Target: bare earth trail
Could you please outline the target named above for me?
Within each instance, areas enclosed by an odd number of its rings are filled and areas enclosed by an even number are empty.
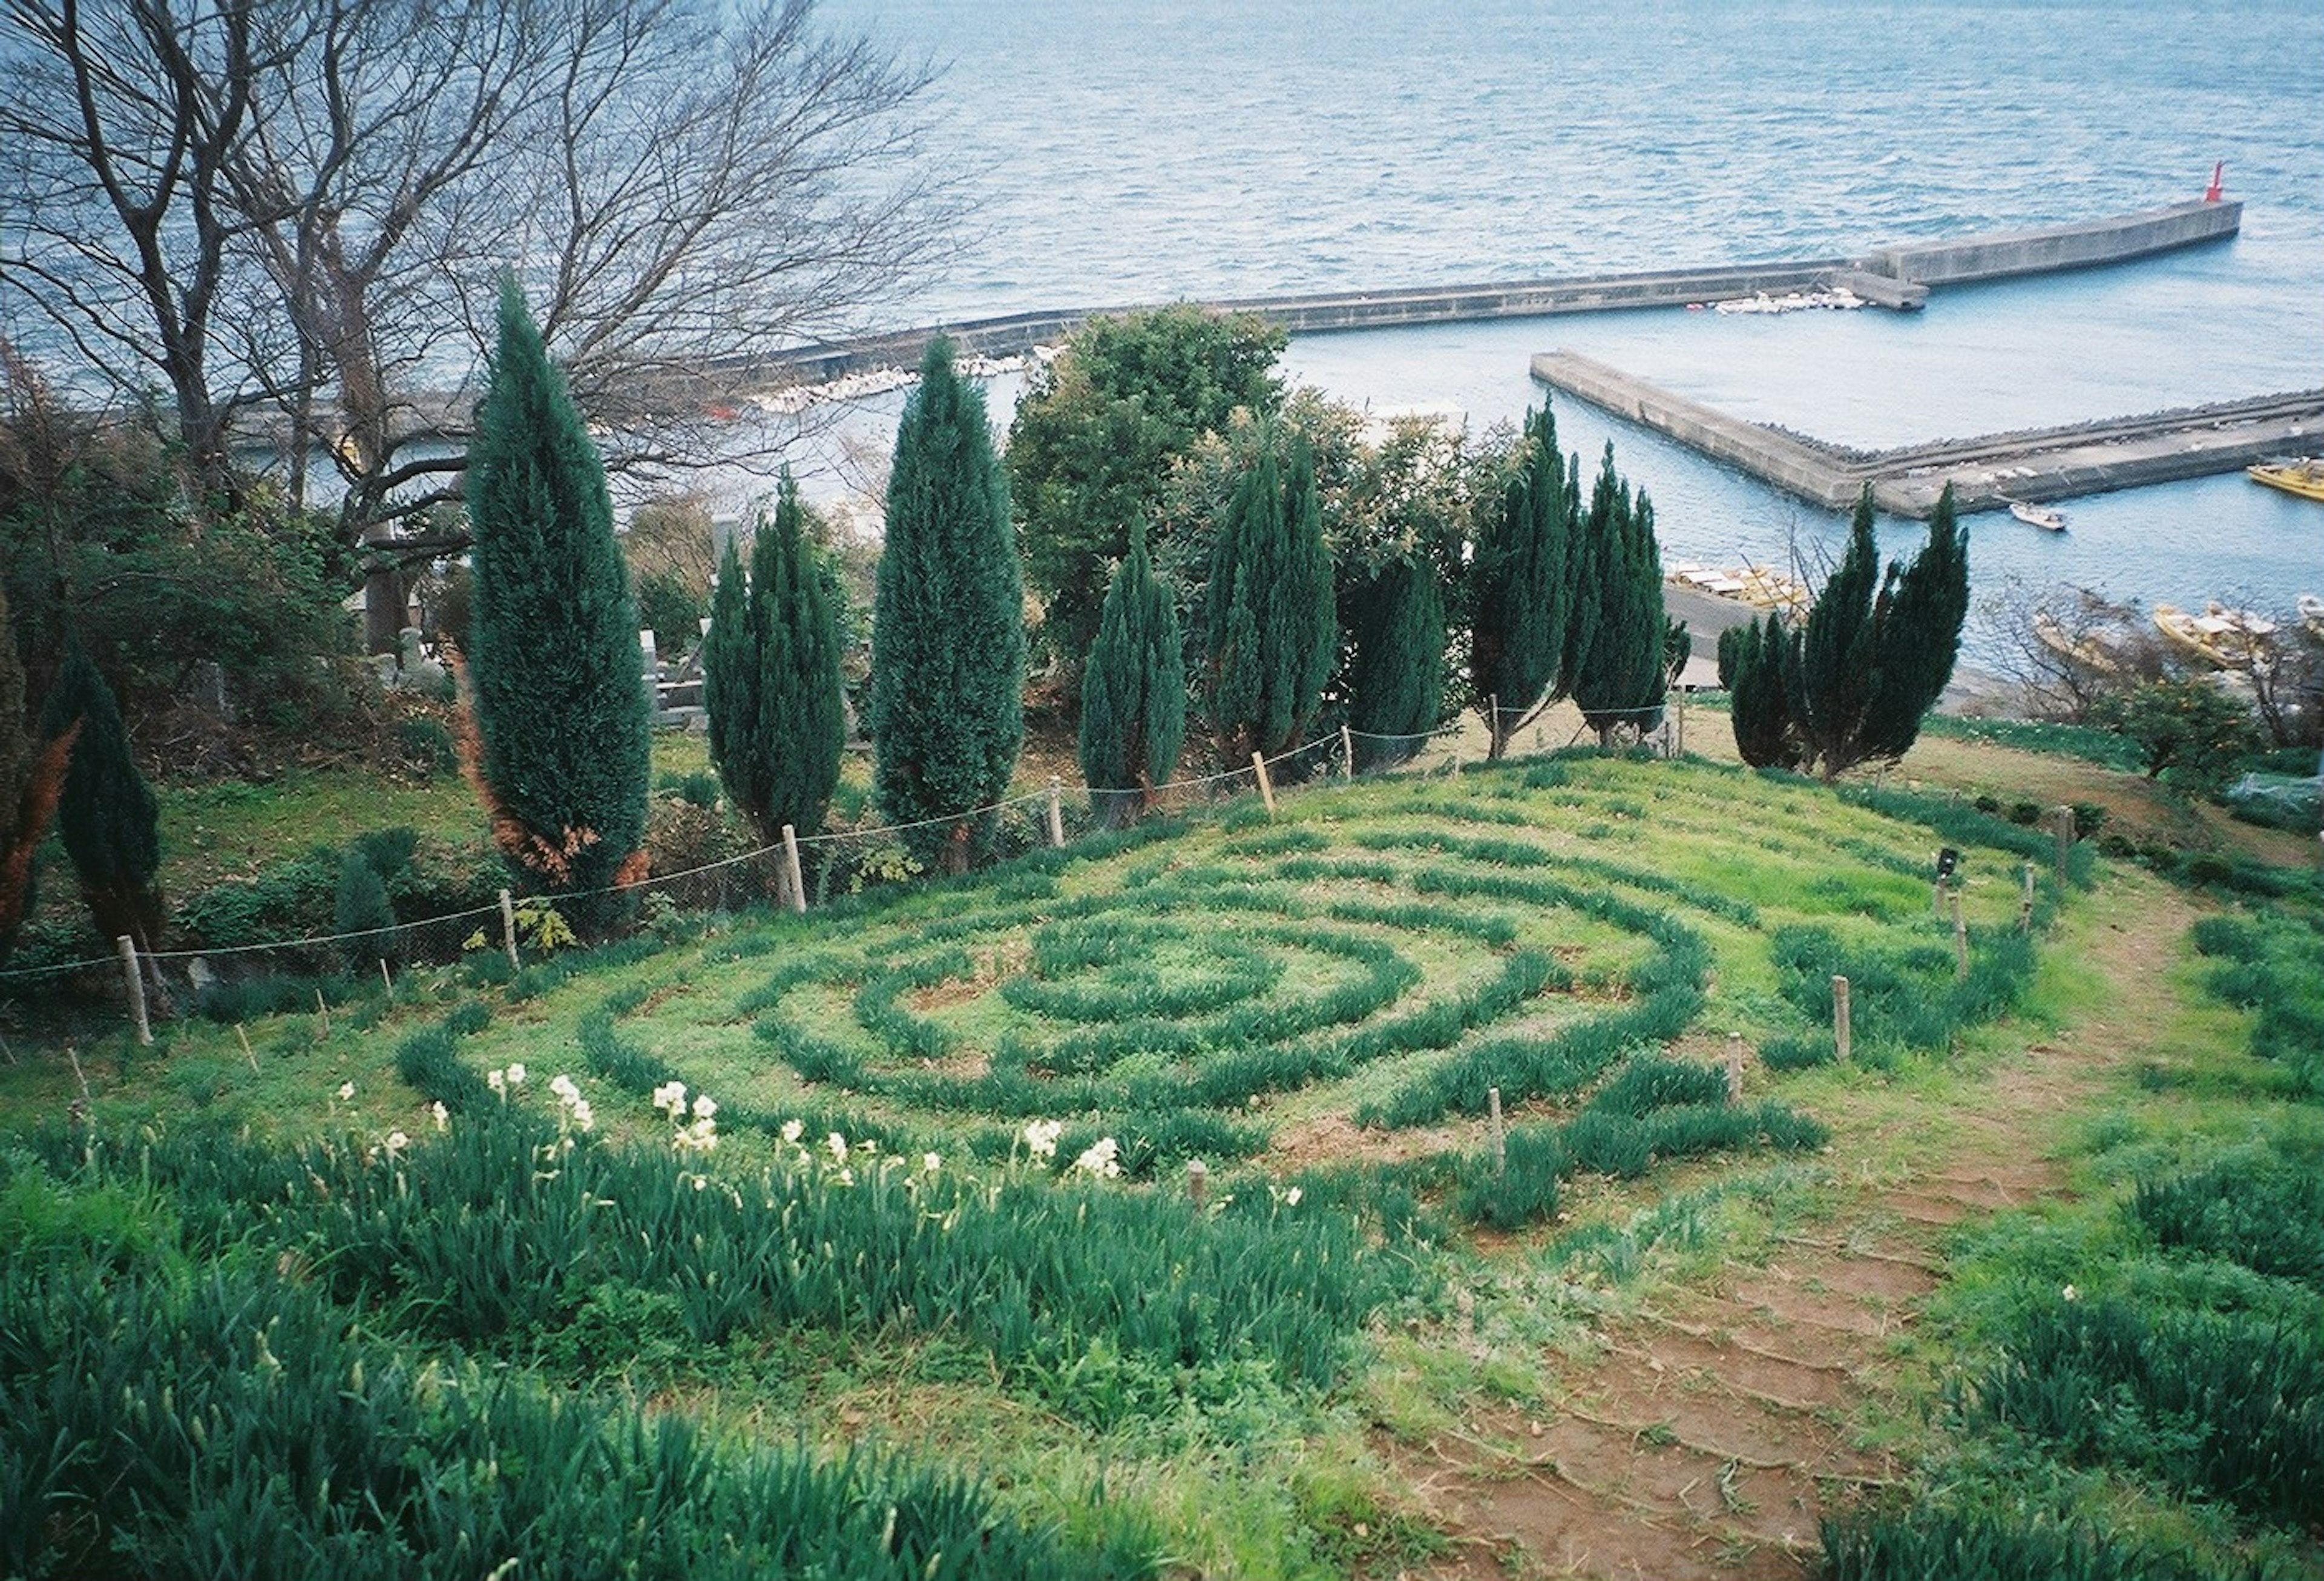
[[[1740,1581],[1809,1576],[1818,1560],[1818,1515],[1852,1490],[1904,1475],[1888,1456],[1851,1448],[1845,1425],[1891,1386],[1893,1343],[1941,1279],[1941,1245],[1957,1224],[2064,1192],[2064,1169],[2043,1156],[2055,1147],[2061,1114],[2089,1106],[2107,1071],[2141,1056],[2144,1028],[2164,1023],[2165,970],[2198,912],[2183,896],[2154,884],[2138,905],[2082,904],[2044,948],[2073,951],[2112,988],[2101,1005],[2055,1039],[1996,1060],[1960,1106],[1886,1141],[1885,1163],[1850,1170],[1868,1138],[1850,1135],[1848,1114],[1835,1113],[1832,1164],[1845,1185],[1829,1211],[1793,1229],[1764,1266],[1727,1265],[1706,1282],[1658,1292],[1644,1314],[1600,1328],[1601,1355],[1584,1362],[1553,1356],[1548,1396],[1527,1407],[1478,1402],[1458,1429],[1424,1443],[1382,1443],[1454,1549],[1416,1577],[1581,1576]]]

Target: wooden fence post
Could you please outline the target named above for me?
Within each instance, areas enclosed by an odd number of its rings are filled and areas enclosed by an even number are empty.
[[[1340,728],[1343,751],[1343,763],[1344,777],[1351,782],[1355,775],[1355,768],[1351,730],[1344,722]]]
[[[1674,759],[1684,756],[1684,734],[1687,691],[1683,687],[1676,690],[1677,704],[1674,718],[1674,729],[1672,755]]]
[[[2074,836],[2074,819],[2071,806],[2061,805],[2052,809],[2052,815],[2055,823],[2055,877],[2062,887],[2067,878],[2070,854]]]
[[[499,891],[498,900],[503,924],[505,951],[512,969],[521,969],[512,893],[504,887]]]
[[[2031,920],[2035,900],[2034,866],[2030,860],[2022,864],[2022,894],[2019,932],[2030,933]]]
[[[141,1046],[150,1046],[152,1042],[141,968],[134,939],[130,935],[120,935],[116,942],[124,969],[132,1022]]]
[[[1729,1032],[1728,1038],[1726,1059],[1726,1070],[1728,1101],[1731,1105],[1739,1103],[1742,1097],[1744,1072],[1744,1044],[1740,1033]]]
[[[1199,1209],[1205,1205],[1207,1190],[1207,1167],[1201,1159],[1191,1159],[1186,1165],[1187,1188],[1192,1203]]]
[[[802,869],[798,853],[798,844],[794,825],[787,823],[782,828],[785,875],[794,914],[804,914],[807,908]]]
[[[1966,980],[1969,972],[1969,953],[1968,937],[1958,893],[1954,892],[1950,896],[1950,908],[1957,954],[1957,980]]]
[[[1497,1086],[1489,1089],[1489,1111],[1495,1173],[1497,1177],[1506,1173],[1506,1143],[1500,1092]]]
[[[1265,758],[1260,752],[1254,750],[1251,757],[1259,788],[1262,795],[1268,814],[1271,818],[1276,811],[1276,801]]]
[[[1834,975],[1831,980],[1833,996],[1836,1056],[1839,1063],[1850,1063],[1852,1053],[1852,1033],[1850,984],[1845,975]]]
[[[1050,842],[1053,848],[1062,848],[1065,843],[1062,820],[1061,800],[1062,782],[1058,776],[1053,775],[1049,777],[1047,791],[1047,820]]]

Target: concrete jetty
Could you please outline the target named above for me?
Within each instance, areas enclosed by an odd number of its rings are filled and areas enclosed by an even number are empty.
[[[1721,301],[1846,288],[1870,304],[1904,312],[1918,308],[1933,288],[2110,264],[2233,237],[2239,230],[2242,204],[2197,201],[2058,226],[1876,247],[1859,256],[1450,286],[1226,299],[1204,305],[1224,311],[1250,311],[1300,335],[1438,323],[1716,304]],[[914,365],[935,336],[948,335],[964,354],[1003,358],[1058,343],[1087,319],[1141,310],[1134,305],[1040,311],[955,322],[826,344],[773,349],[715,368],[716,373],[773,384],[825,382],[851,373]]]
[[[1534,378],[1616,415],[1652,428],[1810,502],[1838,510],[1849,508],[1868,483],[1880,510],[1925,519],[1948,483],[1963,513],[2002,509],[2012,500],[2038,502],[2236,470],[2272,455],[2314,449],[2324,430],[2324,389],[2271,395],[2154,413],[1871,451],[1849,449],[1735,417],[1578,354],[1563,351],[1536,354],[1531,364]]]

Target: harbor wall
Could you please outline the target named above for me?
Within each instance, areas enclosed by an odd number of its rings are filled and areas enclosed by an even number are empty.
[[[2151,414],[1868,452],[1849,450],[1741,419],[1575,353],[1540,353],[1531,361],[1534,378],[1626,419],[1638,423],[1816,505],[1846,510],[1868,483],[1877,505],[1892,513],[1926,519],[1949,483],[1963,513],[2002,509],[2012,500],[2039,502],[2235,471],[2273,455],[2311,447],[2324,423],[2324,390],[2288,392]]]
[[[1204,305],[1220,310],[1253,312],[1296,335],[1451,322],[1686,306],[1846,285],[1870,302],[1900,311],[1918,308],[1932,287],[2110,264],[2233,236],[2240,227],[2241,203],[2198,201],[2060,226],[1882,247],[1857,259],[1828,258],[1440,287],[1265,296],[1217,300]],[[1130,305],[1029,312],[933,326],[823,345],[774,349],[716,365],[717,373],[777,382],[821,382],[850,373],[913,365],[937,334],[948,335],[964,354],[1007,357],[1060,342],[1088,318],[1142,310]]]
[[[2242,206],[2238,201],[2196,201],[2107,219],[1962,239],[1883,247],[1867,255],[1858,265],[1868,272],[1934,287],[1990,280],[2120,262],[2229,237],[2238,233]]]

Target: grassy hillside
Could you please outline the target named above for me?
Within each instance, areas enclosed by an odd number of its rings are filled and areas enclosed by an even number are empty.
[[[151,1051],[115,1035],[0,1069],[0,1209],[14,1247],[0,1305],[32,1337],[0,1365],[14,1475],[0,1481],[1,1568],[166,1571],[252,1549],[401,1574],[636,1552],[635,1521],[672,1532],[671,1573],[832,1562],[837,1574],[1761,1575],[1910,1575],[1938,1552],[2069,1574],[2321,1574],[2315,1381],[2324,1291],[2307,1259],[2324,1079],[2307,1053],[2317,934],[2297,914],[2203,924],[2183,893],[2079,847],[2068,885],[2050,874],[2050,839],[1932,791],[1824,787],[1720,765],[1572,755],[1290,792],[1273,818],[1251,800],[1038,854],[969,881],[876,891],[792,916],[672,919],[635,942],[507,967],[489,951],[318,1013],[172,1024]],[[60,1379],[118,1375],[160,1439],[104,1447],[110,1397],[57,1396]],[[2095,767],[2032,758],[2046,800],[2129,794]],[[2022,752],[1945,740],[1960,784],[2023,779]],[[1960,930],[1932,908],[1929,862],[1940,843],[1960,850]],[[735,1513],[776,1483],[800,1542]],[[1833,975],[1850,980],[1853,1061],[1834,1062]],[[219,1458],[170,1446],[229,1429],[248,1452]],[[620,1494],[567,1497],[550,1454]],[[164,1352],[177,1393],[140,1393]]]

